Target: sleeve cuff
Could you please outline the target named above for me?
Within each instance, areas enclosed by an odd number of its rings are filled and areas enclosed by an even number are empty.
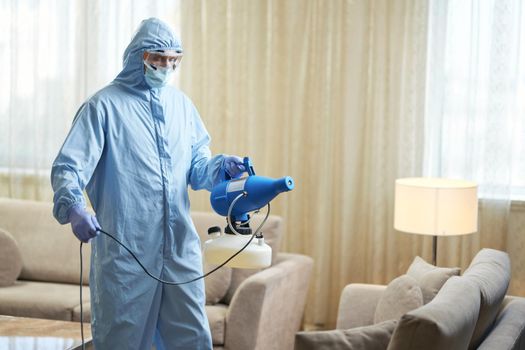
[[[56,213],[56,218],[59,223],[63,225],[68,223],[70,222],[69,218],[69,214],[70,210],[74,207],[84,207],[84,203],[77,201],[70,201],[72,202],[58,204],[59,208],[57,214]]]

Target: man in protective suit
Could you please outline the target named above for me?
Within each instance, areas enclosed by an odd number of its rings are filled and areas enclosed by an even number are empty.
[[[233,156],[217,155],[212,157],[208,146],[210,138],[195,107],[187,96],[166,84],[182,56],[181,42],[164,22],[153,18],[143,21],[124,54],[124,68],[112,82],[89,98],[77,112],[71,129],[52,167],[51,180],[55,194],[53,214],[61,224],[71,223],[74,234],[83,242],[92,241],[90,280],[93,343],[96,349],[150,349],[154,339],[158,349],[212,349],[211,338],[205,308],[204,280],[178,286],[165,285],[147,276],[125,249],[105,235],[97,236],[99,227],[114,235],[132,250],[152,274],[168,281],[186,281],[202,275],[200,241],[190,217],[187,188],[211,190],[220,180],[224,171],[235,178],[244,170],[241,158]],[[97,215],[93,217],[85,211],[84,188]]]

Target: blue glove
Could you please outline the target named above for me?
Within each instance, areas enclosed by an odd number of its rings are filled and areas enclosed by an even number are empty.
[[[246,171],[246,170],[243,164],[243,159],[237,156],[229,156],[225,155],[224,158],[223,165],[223,169],[232,179],[235,178],[240,177],[241,174]]]
[[[78,239],[83,242],[87,243],[94,237],[98,235],[97,229],[101,228],[95,216],[91,215],[87,212],[80,206],[74,206],[69,209],[68,216],[73,232]]]

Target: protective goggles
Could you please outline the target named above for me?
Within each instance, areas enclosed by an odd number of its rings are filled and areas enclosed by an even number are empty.
[[[174,70],[179,64],[183,56],[182,52],[171,50],[152,50],[150,51],[146,51],[144,60],[146,64],[150,65],[154,70],[160,67],[165,68],[169,68]]]

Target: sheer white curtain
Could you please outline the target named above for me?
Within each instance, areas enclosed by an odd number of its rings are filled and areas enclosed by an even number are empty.
[[[425,174],[433,176],[464,178],[476,181],[479,185],[480,207],[479,233],[467,237],[442,240],[439,250],[443,251],[441,263],[466,265],[481,247],[490,247],[505,250],[510,253],[513,269],[513,280],[510,292],[525,293],[525,284],[522,276],[525,266],[522,249],[525,244],[525,238],[509,226],[515,215],[519,221],[524,214],[515,211],[511,205],[512,200],[525,200],[525,6],[525,2],[520,0],[468,0],[462,1],[432,0],[430,4],[426,121]]]
[[[1,0],[0,5],[0,65],[3,71],[0,87],[0,196],[37,199],[50,199],[52,194],[49,183],[49,170],[52,162],[69,129],[75,113],[82,102],[91,94],[111,81],[122,68],[122,53],[142,19],[154,16],[167,21],[177,32],[179,27],[179,1],[158,0],[150,1],[56,0],[31,0],[15,1]]]

